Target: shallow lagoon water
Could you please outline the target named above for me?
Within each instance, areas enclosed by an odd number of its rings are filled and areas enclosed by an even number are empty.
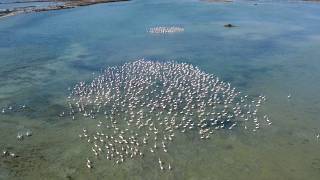
[[[320,5],[316,3],[272,2],[259,3],[256,7],[252,2],[218,3],[200,2],[195,0],[173,1],[137,1],[103,4],[67,10],[18,15],[0,20],[0,106],[27,104],[27,108],[23,111],[0,114],[0,146],[16,153],[18,158],[0,158],[0,179],[68,179],[267,179],[320,179],[320,142],[315,137],[320,131],[320,82],[320,52],[319,13]],[[67,88],[82,80],[90,80],[105,67],[117,65],[140,58],[155,60],[172,60],[194,64],[208,73],[216,74],[222,79],[231,83],[238,89],[249,95],[265,94],[268,99],[262,110],[268,113],[273,121],[272,126],[255,133],[240,130],[228,131],[220,131],[208,141],[200,141],[191,134],[178,136],[175,145],[169,148],[171,158],[176,163],[172,172],[161,172],[157,165],[157,159],[150,156],[138,161],[129,161],[118,166],[107,160],[98,161],[95,168],[90,170],[84,166],[89,152],[88,147],[79,141],[78,135],[85,126],[95,126],[96,123],[86,119],[79,119],[72,121],[70,117],[61,117],[57,115],[66,109],[65,99],[68,93]],[[186,28],[183,33],[156,35],[147,33],[147,29],[156,26],[180,26]],[[30,128],[34,134],[21,141],[16,140],[17,133]],[[228,22],[239,26],[234,28],[223,28]],[[287,98],[288,94],[292,95],[291,100]]]

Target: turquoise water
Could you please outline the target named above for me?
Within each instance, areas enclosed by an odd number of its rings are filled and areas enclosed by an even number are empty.
[[[0,24],[0,107],[13,106],[13,110],[0,115],[0,148],[17,153],[17,158],[0,157],[0,179],[220,179],[298,179],[320,179],[320,139],[316,140],[316,134],[320,133],[320,81],[320,30],[320,4],[315,3],[273,2],[263,2],[253,6],[254,2],[211,3],[194,0],[137,1],[103,4],[66,10],[27,14],[1,19]],[[77,138],[83,127],[97,124],[84,119],[72,120],[68,117],[58,117],[66,108],[67,89],[81,80],[90,80],[105,67],[122,64],[140,58],[155,60],[172,60],[194,64],[208,73],[216,74],[222,79],[232,83],[236,88],[249,95],[265,94],[268,99],[262,110],[270,115],[273,122],[272,126],[255,133],[244,132],[239,130],[216,133],[213,138],[205,142],[199,141],[191,134],[177,137],[177,143],[169,148],[171,160],[175,162],[174,170],[163,173],[158,167],[156,158],[149,157],[136,161],[129,161],[118,166],[106,160],[98,161],[94,169],[86,169],[85,162],[90,149]],[[185,29],[183,33],[156,35],[147,33],[147,29],[156,26],[179,26]],[[17,133],[32,129],[33,135],[21,141],[16,140]],[[238,27],[227,29],[223,25],[231,22]],[[23,104],[27,107],[22,110],[17,108]],[[288,100],[289,93],[293,97]]]

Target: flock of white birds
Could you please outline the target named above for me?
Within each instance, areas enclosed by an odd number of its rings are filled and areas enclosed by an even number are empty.
[[[79,115],[97,122],[95,130],[84,127],[79,136],[83,142],[87,143],[94,156],[104,157],[116,164],[122,163],[129,159],[142,158],[147,154],[152,154],[157,157],[160,170],[172,170],[172,162],[164,162],[159,153],[170,153],[170,145],[175,143],[175,138],[178,133],[187,133],[191,131],[197,132],[200,140],[206,140],[213,136],[214,131],[223,130],[231,130],[235,128],[242,128],[249,131],[257,131],[263,126],[268,126],[272,123],[267,115],[261,115],[259,108],[266,99],[263,95],[254,98],[243,95],[228,83],[221,80],[214,75],[205,73],[195,66],[186,63],[146,61],[142,59],[119,66],[106,68],[102,73],[90,82],[80,82],[75,85],[67,99],[70,110],[69,112],[73,119]],[[86,164],[88,168],[93,168],[93,158],[88,158]]]
[[[148,32],[152,34],[164,34],[175,33],[184,32],[184,28],[182,27],[170,26],[172,27],[159,26],[157,27],[155,27],[149,28]]]

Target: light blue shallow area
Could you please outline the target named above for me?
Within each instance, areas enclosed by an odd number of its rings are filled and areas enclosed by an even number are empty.
[[[25,104],[30,108],[26,111],[0,115],[0,147],[14,151],[20,156],[14,159],[0,158],[0,179],[18,179],[22,177],[26,179],[208,179],[298,179],[320,179],[320,160],[319,156],[320,142],[315,136],[320,133],[320,80],[320,4],[316,3],[257,1],[244,1],[229,3],[216,3],[193,0],[174,0],[154,1],[133,0],[129,2],[102,4],[65,10],[26,14],[0,19],[0,107]],[[170,147],[176,166],[170,173],[162,173],[152,158],[136,161],[130,161],[117,167],[106,160],[100,161],[96,168],[89,170],[84,166],[89,149],[76,137],[83,127],[92,125],[86,120],[72,120],[58,116],[66,107],[67,88],[82,80],[89,80],[107,66],[119,65],[142,58],[158,61],[174,60],[199,66],[203,71],[217,75],[244,93],[253,96],[264,94],[268,99],[262,110],[271,116],[273,123],[271,127],[263,129],[257,133],[238,131],[218,132],[215,137],[206,142],[199,142],[188,136],[181,137],[175,146]],[[151,34],[146,31],[154,26],[177,26],[185,28],[183,33],[169,34]],[[17,132],[29,128],[35,133],[32,137],[21,142],[16,139]],[[229,23],[237,26],[233,28],[224,28]],[[289,93],[293,97],[288,100]]]

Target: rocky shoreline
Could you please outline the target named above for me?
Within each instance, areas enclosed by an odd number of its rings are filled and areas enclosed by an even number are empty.
[[[40,12],[47,11],[57,10],[68,9],[77,7],[82,6],[95,5],[93,4],[106,3],[117,2],[126,1],[130,1],[128,0],[31,0],[29,1],[18,1],[10,3],[10,4],[18,3],[26,3],[24,4],[33,3],[51,3],[49,2],[56,3],[56,4],[43,7],[33,6],[17,7],[9,9],[0,9],[0,18],[2,18],[19,14],[24,13]],[[0,3],[1,4],[9,4],[9,3]]]

